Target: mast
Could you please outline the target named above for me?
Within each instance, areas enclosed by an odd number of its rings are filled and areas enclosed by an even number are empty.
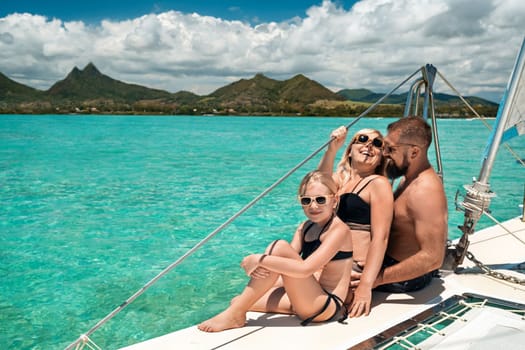
[[[511,113],[516,106],[516,99],[521,92],[522,96],[524,87],[519,85],[523,75],[525,60],[525,41],[524,39],[517,58],[503,98],[499,108],[495,127],[489,139],[488,152],[484,157],[478,180],[474,180],[472,185],[463,185],[467,192],[461,206],[465,210],[463,226],[458,227],[462,230],[463,234],[455,248],[448,248],[443,267],[445,269],[455,270],[463,261],[468,249],[469,243],[468,236],[473,233],[476,225],[484,211],[488,210],[491,200],[495,195],[490,189],[489,177],[493,167],[499,147],[503,139],[504,132],[511,128],[523,128],[523,121],[517,122],[522,116],[513,116]],[[511,124],[511,117],[515,120]],[[512,125],[515,121],[516,125]]]

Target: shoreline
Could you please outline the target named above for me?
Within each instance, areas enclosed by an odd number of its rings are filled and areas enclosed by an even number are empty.
[[[352,116],[344,115],[315,115],[281,114],[176,114],[154,113],[136,113],[116,112],[114,113],[0,113],[0,117],[5,116],[113,116],[117,117],[122,116],[137,116],[168,117],[193,117],[197,118],[202,117],[206,117],[210,118],[217,117],[231,117],[235,118],[250,117],[275,117],[298,118],[358,118],[359,115]],[[479,118],[475,116],[447,116],[436,114],[436,118],[451,120],[456,119],[460,120],[477,119]],[[401,115],[375,116],[377,115],[366,115],[361,118],[379,119],[384,118],[401,118]],[[491,120],[497,118],[494,116],[482,116],[482,118]]]

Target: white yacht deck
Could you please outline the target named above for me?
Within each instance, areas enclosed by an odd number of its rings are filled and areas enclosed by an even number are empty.
[[[313,324],[303,327],[295,316],[249,312],[247,325],[242,328],[215,333],[201,332],[194,326],[123,348],[123,350],[164,349],[227,349],[231,350],[242,349],[280,349],[284,348],[305,350],[312,349],[370,349],[383,339],[379,334],[388,330],[397,329],[395,333],[402,330],[401,323],[414,322],[409,320],[426,311],[444,304],[451,297],[468,293],[504,300],[516,304],[516,308],[523,309],[525,304],[525,285],[500,280],[483,273],[470,261],[465,259],[462,273],[458,274],[442,270],[440,278],[435,278],[430,286],[421,291],[407,294],[393,294],[374,292],[372,311],[369,316],[353,319],[347,319],[346,324],[335,322],[320,324]],[[521,264],[520,271],[525,270],[525,223],[516,218],[503,223],[506,230],[499,226],[494,226],[480,231],[470,237],[471,243],[469,249],[477,259],[492,268],[523,280],[525,275],[515,270],[501,270],[510,266]],[[513,335],[505,338],[512,343],[521,340],[520,345],[525,344],[525,323],[522,316],[521,321],[524,326]],[[463,339],[464,346],[470,344]],[[426,343],[437,343],[430,341]]]

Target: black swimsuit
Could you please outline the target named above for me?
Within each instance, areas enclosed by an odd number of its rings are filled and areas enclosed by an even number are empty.
[[[362,199],[359,195],[363,189],[365,189],[376,177],[370,179],[370,180],[356,192],[354,193],[355,188],[365,179],[360,180],[353,189],[349,193],[345,193],[340,196],[340,202],[337,213],[339,218],[348,225],[357,224],[361,226],[361,229],[366,228],[370,229],[371,219],[371,209],[369,204]]]
[[[309,256],[319,248],[321,244],[320,237],[331,223],[333,219],[333,217],[322,229],[318,237],[314,240],[310,241],[306,241],[305,237],[308,231],[314,224],[312,221],[303,231],[303,240],[302,245],[301,256],[303,260],[307,259]],[[334,257],[332,257],[331,261],[351,258],[353,255],[353,251],[338,251]]]
[[[323,288],[324,291],[327,295],[327,299],[321,310],[316,313],[312,316],[302,321],[300,325],[306,326],[327,309],[331,301],[334,301],[336,308],[332,316],[324,322],[333,321],[341,312],[341,317],[337,320],[342,324],[347,317],[348,311],[342,300],[338,296],[327,291]],[[312,222],[303,229],[303,238],[301,256],[303,260],[307,259],[313,252],[319,248],[321,244],[320,237],[333,221],[333,216],[324,226],[315,240],[311,241],[306,241],[305,239],[307,231],[315,224]],[[330,261],[352,258],[354,252],[350,251],[338,251],[336,255]]]
[[[366,177],[360,180],[349,193],[345,193],[340,196],[340,202],[337,213],[338,217],[352,230],[371,231],[371,209],[369,204],[362,199],[359,195],[373,180],[378,177],[375,176],[367,182],[356,192],[353,191],[366,179]],[[354,271],[362,273],[364,266],[357,261],[353,261],[353,268]]]

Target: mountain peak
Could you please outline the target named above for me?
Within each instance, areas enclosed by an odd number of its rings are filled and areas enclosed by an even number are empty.
[[[80,76],[82,72],[79,68],[75,66],[70,72],[67,76],[66,78],[70,77],[72,78]]]
[[[255,79],[270,79],[263,74],[263,73],[258,73],[252,78]]]
[[[301,74],[298,74],[296,75],[290,79],[288,80],[306,80],[310,81],[312,79],[307,78],[305,75]]]
[[[84,75],[85,74],[94,75],[102,75],[102,74],[91,61],[85,67],[83,70]]]
[[[66,80],[71,79],[79,79],[102,76],[102,73],[98,70],[94,64],[90,62],[85,66],[83,70],[80,70],[76,65],[71,71],[68,75],[67,74]]]

